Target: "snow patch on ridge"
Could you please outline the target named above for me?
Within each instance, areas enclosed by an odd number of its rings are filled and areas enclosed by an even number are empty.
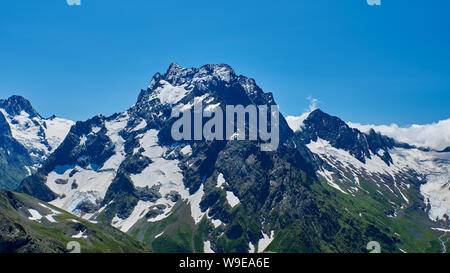
[[[86,232],[84,231],[79,231],[79,233],[71,236],[73,237],[71,238],[82,238],[86,239],[87,237]]]
[[[204,195],[203,184],[202,184],[196,193],[195,193],[189,197],[189,202],[191,206],[191,214],[196,224],[199,223],[205,214],[207,212],[202,212],[200,207],[200,203]]]
[[[325,178],[329,185],[336,189],[345,194],[349,194],[348,193],[341,189],[341,187],[335,183],[334,184],[333,176],[331,176],[335,173],[329,171],[325,169],[321,170],[317,171],[318,172],[316,173]]]
[[[219,173],[217,180],[217,185],[215,186],[223,189],[223,186],[226,182],[222,173]]]
[[[145,128],[147,125],[147,124],[146,120],[142,120],[135,128],[134,127],[132,131],[135,132],[133,131],[138,131]]]
[[[190,145],[185,146],[183,149],[180,150],[180,151],[183,155],[188,156],[192,155],[192,149]]]
[[[306,112],[299,116],[288,116],[285,118],[290,128],[295,132],[302,131],[302,130],[304,126],[304,122],[307,118],[309,116],[310,112]]]
[[[162,198],[150,204],[153,205],[162,204],[166,206],[163,214],[153,219],[149,219],[149,221],[155,221],[165,218],[169,214],[171,209],[176,204],[172,200],[166,199],[167,195],[174,191],[180,194],[181,199],[185,199],[190,195],[183,183],[183,177],[182,172],[178,165],[180,161],[165,159],[164,154],[168,151],[166,147],[159,146],[158,141],[158,135],[159,131],[152,129],[143,134],[141,134],[139,139],[140,147],[145,150],[141,154],[153,160],[140,174],[132,174],[130,177],[133,183],[137,187],[149,187],[158,186]],[[133,152],[137,153],[139,149],[137,149]]]
[[[265,251],[265,250],[270,244],[273,241],[274,237],[274,231],[272,230],[270,234],[270,236],[265,234],[263,231],[263,238],[258,241],[258,253],[261,253]]]
[[[120,165],[125,158],[125,150],[124,146],[125,140],[121,137],[119,133],[126,127],[129,117],[127,113],[125,113],[120,115],[117,119],[107,122],[105,122],[105,126],[107,130],[106,134],[115,145],[115,154],[112,156],[105,162],[100,170],[113,170],[117,171]]]
[[[239,198],[232,192],[230,191],[226,191],[226,197],[227,201],[230,205],[232,208],[239,204],[240,202]],[[217,178],[217,183],[216,187],[220,188],[224,190],[224,184],[226,184],[226,182],[224,178],[222,173],[219,173],[218,177]]]
[[[255,253],[255,247],[250,241],[249,244],[249,253]]]
[[[179,101],[190,91],[186,89],[187,85],[178,86],[174,86],[172,85],[168,82],[164,80],[160,80],[160,82],[159,82],[162,86],[156,88],[152,93],[149,98],[149,100],[159,99],[162,104],[175,104],[179,102]]]
[[[103,171],[97,172],[91,169],[84,169],[78,166],[74,168],[78,171],[70,178],[69,175],[73,169],[66,170],[63,174],[59,174],[54,171],[49,174],[47,180],[47,186],[60,197],[50,202],[50,204],[70,212],[78,216],[81,216],[78,208],[81,203],[88,201],[95,204],[102,200],[105,196],[106,192],[115,176],[115,171]],[[79,186],[75,189],[72,189],[72,184],[75,183]],[[58,181],[65,181],[65,184],[62,184]],[[85,214],[83,218],[88,219]]]
[[[204,244],[204,253],[216,253],[212,250],[211,246],[211,242],[209,241],[205,241]]]
[[[32,209],[28,209],[28,211],[31,215],[32,216],[27,219],[34,221],[39,221],[41,220],[43,216],[36,210]]]
[[[122,219],[116,215],[112,221],[112,225],[117,228],[124,232],[128,232],[131,227],[140,219],[144,217],[149,211],[150,207],[154,204],[152,202],[148,202],[140,200],[139,200],[133,211],[130,216],[126,219]]]
[[[228,202],[232,208],[239,204],[240,202],[240,200],[235,196],[233,192],[229,191],[226,192],[226,197]]]
[[[46,130],[45,129],[45,134],[47,141],[50,146],[52,151],[56,150],[56,148],[60,145],[67,135],[71,127],[75,124],[73,121],[56,117],[54,118],[45,120]]]

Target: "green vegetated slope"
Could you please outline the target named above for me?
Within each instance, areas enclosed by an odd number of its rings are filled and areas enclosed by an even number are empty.
[[[420,253],[424,252],[431,253],[437,253],[442,251],[439,240],[440,232],[430,228],[437,225],[429,219],[427,215],[418,205],[418,193],[412,189],[407,194],[409,204],[402,209],[398,209],[398,204],[393,204],[391,200],[396,200],[391,195],[388,200],[385,193],[384,195],[376,191],[373,185],[362,180],[361,185],[365,191],[359,191],[352,196],[343,194],[334,189],[323,181],[320,188],[316,186],[314,190],[319,198],[340,209],[343,217],[339,219],[342,230],[351,229],[361,229],[365,230],[365,237],[359,238],[351,238],[355,241],[347,241],[343,240],[342,243],[348,245],[361,245],[366,252],[366,246],[369,241],[377,241],[381,243],[381,252],[397,252]],[[395,216],[391,216],[395,210]],[[325,190],[321,189],[323,186]]]
[[[320,227],[321,235],[317,236],[311,230],[315,228],[301,219],[286,215],[270,215],[268,221],[283,221],[281,229],[275,231],[275,235],[270,245],[266,248],[264,252],[299,252],[303,253],[318,252],[369,252],[366,245],[373,240],[381,244],[381,252],[396,253],[402,252],[415,253],[438,253],[443,251],[442,241],[446,244],[448,252],[448,236],[439,231],[430,228],[436,224],[429,220],[425,213],[414,206],[416,192],[412,191],[408,194],[411,203],[409,207],[402,210],[394,217],[387,216],[393,209],[393,204],[389,203],[385,196],[379,193],[368,183],[361,182],[366,191],[360,191],[353,196],[343,194],[330,186],[321,179],[310,188],[316,199],[318,211],[314,213],[320,221],[330,225]],[[144,218],[137,222],[128,233],[149,247],[152,251],[165,253],[180,252],[203,252],[205,241],[210,241],[217,252],[249,252],[248,242],[252,240],[251,236],[260,232],[256,228],[251,214],[246,211],[244,203],[233,208],[231,212],[231,222],[215,228],[205,215],[196,226],[192,218],[189,205],[181,200],[174,208],[170,216],[160,221],[150,222]],[[257,243],[255,247],[258,252]]]
[[[183,201],[179,201],[173,209],[171,214],[166,218],[160,221],[153,222],[149,222],[144,218],[138,221],[128,233],[137,239],[141,241],[153,251],[163,253],[181,253],[186,252],[190,253],[194,252],[199,253],[203,252],[203,239],[206,235],[206,230],[210,224],[208,221],[204,220],[199,224],[197,226],[191,216],[190,205]]]
[[[0,190],[0,252],[13,253],[61,253],[73,251],[67,249],[67,244],[72,241],[80,243],[82,253],[123,253],[148,252],[148,249],[139,242],[130,236],[108,225],[98,224],[83,220],[68,213],[27,195],[15,193],[5,190]]]

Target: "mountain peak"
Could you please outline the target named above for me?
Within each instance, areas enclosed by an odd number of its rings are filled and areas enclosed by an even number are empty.
[[[181,70],[184,68],[178,64],[179,63],[174,62],[172,63],[171,63],[167,71],[167,73]]]
[[[172,62],[174,63],[171,63],[166,72],[164,75],[166,76],[171,75],[176,75],[180,73],[184,68],[177,63],[176,62]]]
[[[322,111],[322,110],[318,108],[312,111],[311,112],[311,113],[307,116],[312,118],[314,117],[318,117],[322,116],[326,117],[330,117],[332,116]]]
[[[343,121],[339,118],[328,114],[319,109],[315,109],[308,115],[304,122],[306,126],[311,128],[315,132],[319,131],[323,133],[326,132],[333,132],[335,133],[342,130],[351,131],[352,129]]]
[[[169,65],[168,71],[167,69],[166,75],[168,74],[185,70],[192,71],[196,71],[201,72],[199,71],[208,72],[227,71],[233,73],[235,73],[233,69],[230,65],[226,64],[207,64],[202,66],[198,68],[193,67],[187,68],[183,67],[177,63],[175,62],[174,62]]]
[[[253,79],[249,79],[243,76],[237,76],[232,67],[226,64],[208,64],[197,68],[193,67],[189,68],[185,68],[175,62],[171,63],[165,74],[156,73],[152,79],[146,90],[142,90],[138,98],[138,102],[147,100],[152,94],[156,96],[156,93],[166,92],[165,94],[160,96],[171,96],[168,92],[177,92],[173,95],[179,97],[180,93],[187,93],[182,90],[191,90],[195,87],[197,90],[208,91],[212,86],[223,85],[231,85],[232,81],[242,86],[247,94],[251,94],[255,95],[259,90],[256,85]]]
[[[169,67],[166,73],[164,74],[163,79],[172,84],[177,86],[184,84],[188,82],[195,83],[201,83],[206,81],[217,80],[228,82],[236,76],[234,71],[229,65],[225,64],[210,64],[204,65],[199,68],[184,68],[177,63],[173,62]]]
[[[316,129],[321,128],[324,130],[329,130],[333,128],[337,130],[340,128],[346,128],[348,127],[346,123],[339,118],[326,113],[319,109],[315,109],[307,116],[304,122],[304,123],[314,127],[316,127]]]
[[[0,108],[2,108],[10,115],[15,116],[20,115],[22,111],[26,112],[27,113],[32,117],[41,117],[39,113],[36,111],[28,100],[21,96],[15,95],[12,96],[5,100],[0,100]]]

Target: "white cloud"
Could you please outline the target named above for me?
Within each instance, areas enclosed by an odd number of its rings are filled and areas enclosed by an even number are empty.
[[[427,147],[438,150],[442,150],[450,146],[450,119],[446,119],[435,123],[423,125],[412,125],[408,127],[400,127],[396,124],[388,125],[364,125],[357,123],[348,122],[348,125],[361,131],[366,132],[372,128],[376,131],[382,134],[393,138],[398,141],[421,147]]]
[[[319,101],[311,96],[306,97],[310,101],[309,108],[304,113],[299,116],[288,116],[287,115],[286,120],[289,126],[294,132],[301,131],[302,129],[304,120],[308,117],[310,113],[317,109],[317,105]]]
[[[81,5],[81,0],[66,0],[67,4],[70,6],[72,6],[77,5],[77,6]]]

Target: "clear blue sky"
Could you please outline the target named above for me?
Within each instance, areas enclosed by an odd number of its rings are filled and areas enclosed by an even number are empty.
[[[320,100],[320,108],[345,120],[364,123],[389,124],[393,122],[403,125],[414,123],[428,123],[450,117],[450,0],[383,0],[380,7],[367,6],[366,0],[301,0],[297,1],[229,0],[154,1],[142,0],[82,0],[82,6],[68,6],[65,0],[3,0],[0,9],[0,99],[15,94],[26,96],[44,116],[56,115],[81,121],[99,113],[107,115],[125,110],[135,102],[140,89],[146,87],[154,73],[165,71],[172,61],[186,67],[199,66],[208,63],[228,63],[239,73],[254,78],[265,91],[272,91],[284,115],[301,114],[308,106],[307,95]]]

